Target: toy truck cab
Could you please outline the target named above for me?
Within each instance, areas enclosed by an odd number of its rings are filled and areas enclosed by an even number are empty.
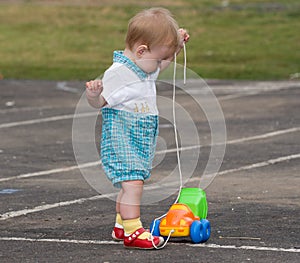
[[[200,218],[194,215],[188,206],[184,204],[177,203],[172,205],[167,214],[161,221],[159,226],[160,234],[163,236],[168,236],[171,230],[172,232],[171,237],[188,236],[190,232],[190,227],[192,223],[196,220],[200,220]]]

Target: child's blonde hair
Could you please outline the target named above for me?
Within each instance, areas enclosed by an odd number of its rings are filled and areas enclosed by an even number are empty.
[[[127,34],[126,39],[126,45],[131,51],[136,43],[146,45],[147,45],[150,51],[153,46],[165,45],[170,48],[170,52],[175,53],[178,48],[179,44],[179,35],[178,30],[179,28],[177,23],[170,12],[166,9],[162,8],[151,8],[142,11],[137,14],[129,21]]]

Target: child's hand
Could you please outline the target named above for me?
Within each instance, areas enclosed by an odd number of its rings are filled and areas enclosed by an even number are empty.
[[[101,108],[107,104],[106,100],[104,98],[101,94],[103,90],[103,87],[102,80],[91,80],[93,81],[86,82],[86,96],[88,101],[91,106],[98,109]]]
[[[188,42],[190,37],[186,30],[182,28],[181,27],[178,31],[180,35],[180,49],[183,48],[183,45]]]
[[[103,89],[103,85],[101,80],[91,80],[93,81],[86,82],[86,91],[88,96],[91,97],[97,97],[102,93]]]

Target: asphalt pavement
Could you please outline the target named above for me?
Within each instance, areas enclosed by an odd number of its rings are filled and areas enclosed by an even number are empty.
[[[176,93],[176,102],[183,108],[196,128],[199,141],[187,138],[188,144],[184,144],[184,135],[180,141],[183,169],[193,168],[183,187],[199,187],[208,162],[213,161],[212,170],[220,164],[218,172],[205,187],[208,203],[208,218],[212,231],[210,239],[205,244],[193,244],[189,237],[172,238],[162,250],[145,251],[124,249],[122,243],[112,242],[111,233],[115,217],[113,195],[107,189],[99,190],[82,174],[85,168],[79,169],[77,165],[85,165],[96,170],[95,159],[79,162],[75,160],[73,131],[74,114],[84,92],[84,81],[54,81],[0,80],[0,87],[0,251],[0,262],[193,262],[298,262],[300,250],[300,230],[299,226],[300,210],[299,191],[300,175],[300,81],[231,81],[207,80],[207,87],[198,80],[191,80],[188,87]],[[157,189],[146,188],[145,194],[150,196],[142,207],[142,221],[147,228],[153,219],[167,212],[178,193],[167,189],[177,190],[179,181],[175,177],[164,183],[160,183],[178,168],[172,120],[165,116],[161,116],[159,140],[153,175],[148,184],[155,183],[162,186]],[[163,99],[172,100],[172,86],[164,83],[158,83],[158,96]],[[75,118],[84,120],[93,116],[90,109],[83,107]],[[225,143],[213,144],[212,126],[216,124],[220,125],[216,136]],[[95,126],[95,145],[99,144],[101,114]],[[151,202],[151,190],[158,196],[165,194],[159,201]],[[218,156],[210,156],[214,147],[219,147]],[[161,109],[169,106],[161,102]],[[85,140],[79,142],[85,147]],[[208,114],[215,110],[215,115]]]

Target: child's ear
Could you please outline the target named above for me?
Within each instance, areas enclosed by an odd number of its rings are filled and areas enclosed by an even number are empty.
[[[147,45],[139,45],[136,49],[135,53],[136,57],[141,58],[143,55],[148,49]]]

